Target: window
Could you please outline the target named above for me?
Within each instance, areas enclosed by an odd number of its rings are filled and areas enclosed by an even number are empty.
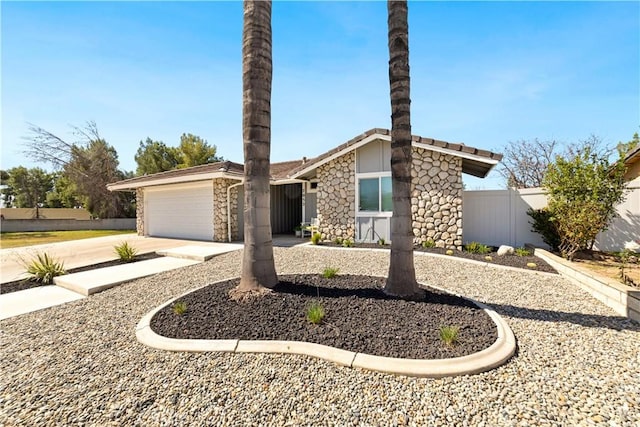
[[[393,207],[392,196],[392,190],[391,177],[387,176],[382,177],[368,178],[361,178],[358,180],[359,198],[359,212],[391,212]]]

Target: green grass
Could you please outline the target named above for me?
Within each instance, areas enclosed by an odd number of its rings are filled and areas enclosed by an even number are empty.
[[[324,278],[332,278],[336,276],[339,271],[339,268],[329,267],[328,267],[324,269],[322,274]]]
[[[481,254],[486,254],[491,252],[491,248],[489,246],[482,244],[478,242],[471,242],[466,245],[465,246],[465,251],[470,253]]]
[[[321,323],[325,315],[325,310],[321,303],[317,302],[314,302],[307,308],[306,315],[307,320],[313,324],[317,325]]]
[[[439,329],[439,334],[440,338],[444,344],[448,346],[452,346],[458,343],[458,337],[460,328],[457,326],[441,326]]]
[[[6,232],[0,233],[0,248],[4,249],[9,248],[20,247],[60,242],[115,235],[135,233],[135,230],[79,230],[77,231],[56,231],[34,232]]]

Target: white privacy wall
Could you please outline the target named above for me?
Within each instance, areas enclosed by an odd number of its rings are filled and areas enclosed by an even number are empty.
[[[475,241],[494,246],[505,244],[517,247],[529,242],[539,247],[547,248],[540,235],[531,231],[530,217],[526,213],[529,208],[538,209],[547,206],[547,198],[541,188],[520,189],[469,191],[463,191],[463,239],[464,243]],[[612,223],[608,230],[599,234],[596,240],[595,248],[600,250],[615,251],[623,249],[625,241],[640,239],[640,177],[628,184],[628,193],[625,201],[616,208],[618,216]]]

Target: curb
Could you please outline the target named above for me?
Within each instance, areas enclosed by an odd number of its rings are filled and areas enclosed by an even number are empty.
[[[136,326],[136,337],[139,342],[150,347],[162,350],[200,352],[217,351],[239,353],[280,353],[306,355],[329,361],[343,366],[399,375],[436,378],[475,374],[490,370],[503,364],[513,356],[516,350],[516,340],[514,334],[504,319],[488,306],[469,298],[465,298],[484,310],[496,324],[498,337],[491,346],[477,353],[461,357],[444,359],[406,359],[385,357],[353,352],[319,344],[295,341],[215,340],[173,339],[156,334],[150,327],[151,320],[157,312],[184,296],[203,287],[199,287],[170,300],[146,314]],[[435,288],[445,291],[443,288]]]

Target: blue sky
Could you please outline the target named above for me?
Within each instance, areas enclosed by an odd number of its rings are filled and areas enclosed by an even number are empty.
[[[140,141],[148,137],[176,146],[183,131],[199,135],[217,146],[220,156],[242,163],[241,112],[241,54],[242,2],[1,2],[2,168],[39,166],[21,154],[28,121],[73,141],[69,126],[95,120],[103,137],[118,150],[121,168],[135,171],[134,155]],[[571,142],[596,134],[612,146],[640,131],[640,2],[409,2],[412,119],[413,133],[499,152],[508,141],[536,138]],[[274,2],[273,10],[272,162],[315,156],[373,127],[390,127],[385,2]],[[503,188],[503,180],[494,172],[484,181],[464,176],[467,188]]]

